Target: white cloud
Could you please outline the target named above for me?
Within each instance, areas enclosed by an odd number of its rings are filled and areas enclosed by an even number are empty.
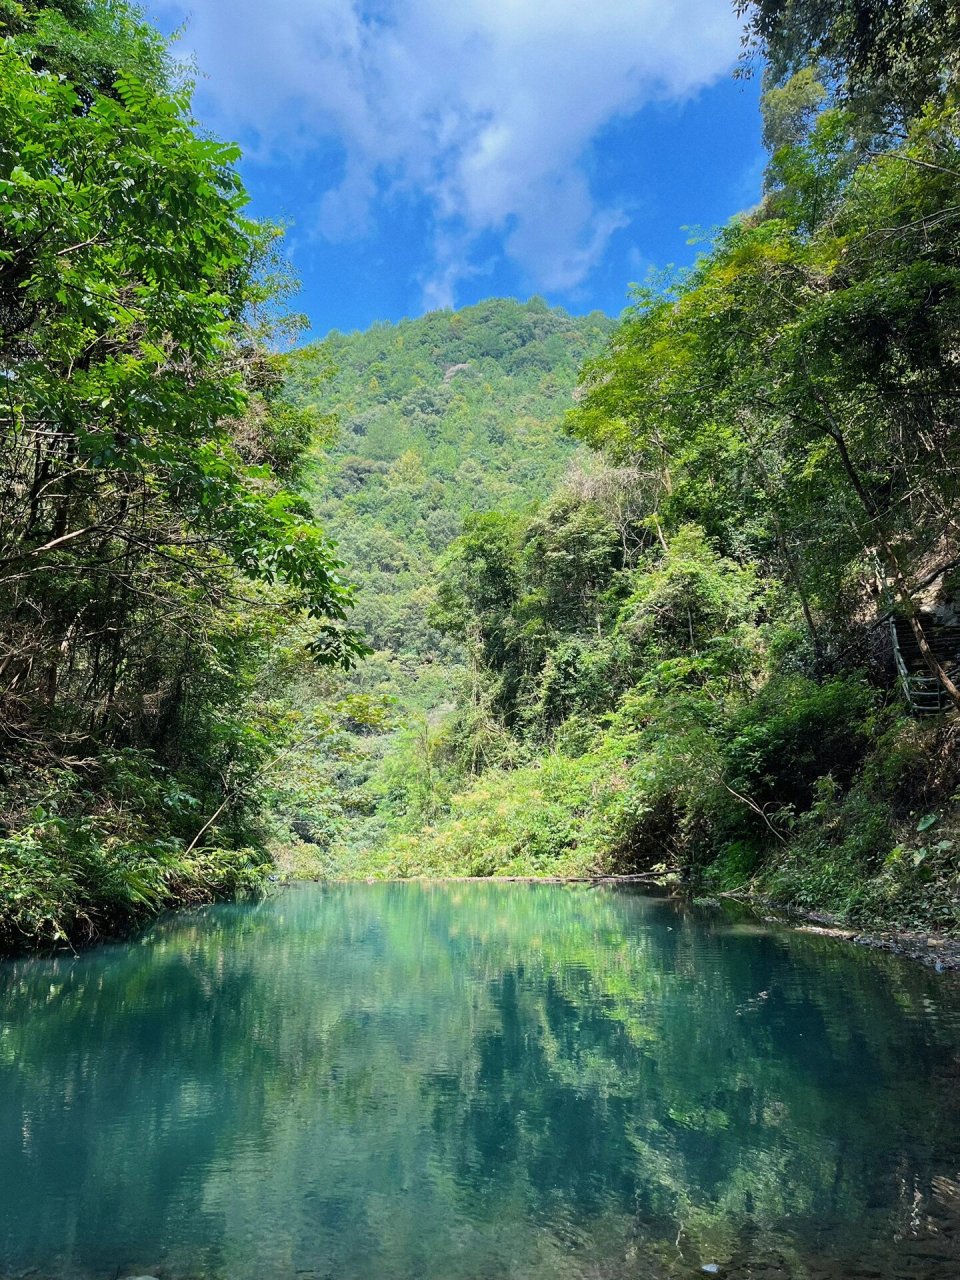
[[[561,291],[576,286],[601,259],[611,236],[628,222],[624,210],[598,207],[582,164],[592,140],[612,120],[630,115],[650,100],[686,97],[724,73],[737,52],[738,26],[725,0],[367,0],[193,0],[182,46],[207,76],[202,85],[206,119],[218,130],[269,156],[337,143],[343,150],[343,175],[324,193],[316,213],[318,233],[339,241],[368,233],[373,202],[385,192],[416,193],[428,201],[436,224],[435,241],[424,249],[434,266],[424,289],[427,303],[453,301],[457,282],[478,269],[472,259],[481,238],[493,231],[535,287]],[[159,0],[169,13],[181,0]]]

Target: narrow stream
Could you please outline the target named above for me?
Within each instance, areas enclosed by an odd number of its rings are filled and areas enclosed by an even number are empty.
[[[890,956],[613,887],[452,883],[298,886],[258,905],[219,907],[167,919],[139,939],[81,955],[0,965],[0,1277],[83,1280],[149,1275],[166,1280],[644,1280],[714,1274],[770,1280],[954,1280],[960,1273],[960,993],[955,980]]]

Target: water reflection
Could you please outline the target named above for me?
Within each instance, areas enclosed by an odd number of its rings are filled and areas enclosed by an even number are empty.
[[[72,958],[0,967],[0,1275],[81,1278],[143,1274],[223,1280],[278,1280],[296,1275],[341,1280],[521,1280],[691,1276],[715,1261],[727,1276],[947,1278],[960,1273],[960,1001],[949,979],[826,939],[758,928],[623,890],[520,885],[451,884],[302,887],[255,907],[222,907],[165,922],[139,941]]]

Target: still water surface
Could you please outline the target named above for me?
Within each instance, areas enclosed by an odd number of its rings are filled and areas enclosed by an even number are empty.
[[[476,884],[299,886],[257,906],[224,906],[166,920],[140,939],[78,956],[0,965],[0,1276],[86,1280],[145,1274],[173,1280],[637,1280],[700,1276],[705,1265],[728,1277],[954,1279],[960,1275],[960,1002],[955,981],[879,954],[610,887]]]

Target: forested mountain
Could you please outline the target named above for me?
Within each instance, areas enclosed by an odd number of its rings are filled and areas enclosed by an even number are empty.
[[[491,508],[518,510],[548,492],[576,447],[559,426],[585,358],[597,354],[613,323],[600,313],[576,318],[538,301],[491,300],[459,312],[441,312],[351,335],[332,334],[324,343],[293,356],[288,385],[298,401],[336,423],[333,439],[308,481],[316,515],[338,533],[339,552],[360,584],[354,618],[377,650],[413,654],[433,653],[443,641],[427,619],[431,568],[438,554],[461,532],[465,514]]]
[[[320,451],[305,478],[305,490],[322,525],[338,531],[338,552],[358,590],[350,624],[362,632],[375,652],[350,675],[324,676],[303,665],[279,701],[277,715],[293,718],[295,763],[277,800],[280,815],[316,846],[300,851],[303,870],[364,868],[367,847],[393,821],[413,822],[435,809],[445,788],[425,749],[465,677],[466,649],[459,638],[447,635],[435,621],[437,560],[476,514],[494,505],[506,512],[532,511],[573,463],[578,447],[561,426],[583,361],[598,353],[615,324],[600,312],[578,318],[535,298],[527,303],[495,298],[458,312],[444,311],[350,335],[334,333],[323,342],[295,353],[289,361],[288,388],[293,398],[327,424]]]

